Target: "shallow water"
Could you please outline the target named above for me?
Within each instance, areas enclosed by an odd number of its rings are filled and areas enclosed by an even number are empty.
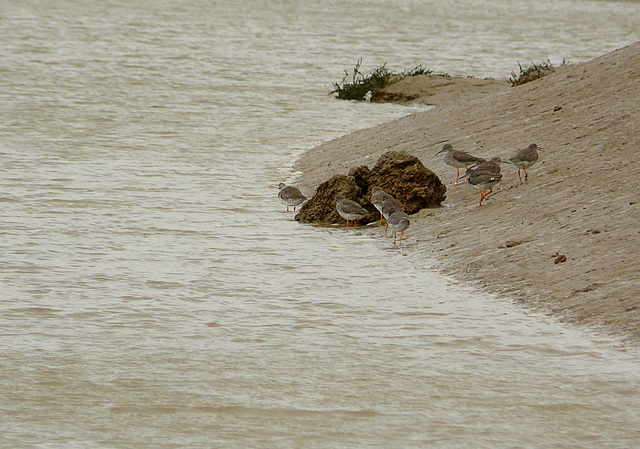
[[[367,68],[383,64],[398,71],[421,64],[452,73],[504,77],[524,61],[580,62],[639,39],[637,3],[563,2],[318,2],[302,5],[292,2],[108,2],[96,4],[58,0],[44,4],[5,3],[1,11],[0,125],[0,242],[2,246],[0,321],[0,446],[18,447],[637,447],[640,442],[640,371],[636,355],[618,352],[576,331],[526,315],[502,298],[488,297],[414,264],[376,230],[302,226],[276,199],[278,182],[296,179],[290,167],[300,152],[332,137],[410,113],[409,107],[335,101],[325,93],[361,55]]]

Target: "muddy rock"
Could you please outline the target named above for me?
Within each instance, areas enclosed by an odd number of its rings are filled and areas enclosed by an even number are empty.
[[[358,220],[358,225],[362,225],[374,221],[379,217],[377,211],[370,201],[363,196],[363,192],[367,192],[367,183],[363,184],[363,187],[359,186],[357,180],[363,181],[359,176],[367,173],[368,169],[365,166],[366,172],[361,168],[357,170],[356,176],[335,175],[330,179],[320,184],[312,198],[305,203],[294,219],[303,223],[329,224],[344,223],[346,222],[338,213],[336,209],[336,196],[340,195],[346,198],[357,202],[367,209],[371,211],[371,215],[361,220]]]
[[[370,169],[364,165],[356,168],[352,168],[347,175],[354,177],[356,184],[359,189],[358,196],[365,196],[369,188]]]
[[[424,208],[430,208],[439,207],[446,197],[446,187],[440,180],[436,174],[424,166],[418,158],[404,151],[389,151],[381,156],[371,171],[368,180],[369,185],[367,194],[370,196],[373,187],[378,186],[395,197],[404,204],[407,214],[413,214]]]
[[[402,202],[408,214],[413,214],[424,208],[431,207],[438,207],[445,198],[446,188],[435,174],[424,166],[418,158],[403,151],[389,151],[381,156],[372,170],[363,165],[350,170],[348,175],[336,175],[321,184],[317,189],[313,197],[304,204],[294,219],[304,223],[332,224],[345,222],[337,212],[335,199],[338,194],[357,202],[371,212],[370,216],[358,221],[358,225],[364,225],[378,219],[379,214],[370,201],[371,193],[373,186],[379,186]]]

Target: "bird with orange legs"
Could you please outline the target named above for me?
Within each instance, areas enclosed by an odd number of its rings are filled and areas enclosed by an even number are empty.
[[[527,148],[519,150],[515,155],[508,160],[518,168],[518,173],[520,181],[520,184],[522,184],[522,178],[520,172],[522,169],[525,173],[525,181],[529,180],[528,179],[528,174],[526,168],[530,167],[536,163],[539,157],[538,150],[543,149],[534,144],[530,144]]]
[[[380,226],[382,226],[383,215],[381,210],[382,206],[382,201],[387,198],[392,196],[381,188],[375,185],[372,189],[371,197],[370,201],[376,208],[380,213]]]
[[[445,164],[457,168],[457,176],[454,185],[457,185],[460,178],[460,169],[463,168],[467,169],[471,166],[485,161],[484,159],[473,156],[468,153],[462,151],[454,150],[451,144],[445,144],[442,149],[438,152],[436,154],[444,153],[444,160]]]
[[[469,169],[463,177],[467,179],[467,183],[480,191],[480,201],[479,206],[482,206],[482,202],[489,194],[493,192],[493,186],[497,184],[501,181],[502,177],[501,173],[493,173],[489,171],[481,171],[473,169]],[[490,192],[486,191],[490,188]]]
[[[387,220],[387,224],[385,228],[385,236],[389,226],[389,221],[390,215],[397,211],[401,211],[404,212],[404,205],[399,201],[390,195],[382,199],[378,198],[374,206],[379,210],[383,217]]]
[[[475,165],[471,168],[477,172],[487,172],[497,174],[501,174],[501,168],[500,164],[505,162],[499,157],[494,157],[489,160],[481,162]],[[490,189],[487,195],[493,193],[493,186],[490,186]]]
[[[400,242],[403,237],[403,232],[408,228],[410,224],[410,220],[408,215],[404,211],[400,210],[396,210],[396,211],[390,214],[388,221],[389,228],[394,231],[394,245],[397,241],[397,232],[400,231]]]
[[[349,227],[349,221],[353,221],[355,228],[357,225],[357,220],[363,219],[371,213],[356,202],[345,198],[341,196],[336,196],[336,209],[339,215],[346,220],[347,223],[346,226]]]

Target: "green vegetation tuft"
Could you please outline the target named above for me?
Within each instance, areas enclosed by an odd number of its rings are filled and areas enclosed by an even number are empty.
[[[393,75],[386,67],[386,63],[380,67],[375,68],[369,75],[365,75],[360,72],[360,68],[362,63],[362,58],[359,58],[353,70],[353,74],[349,82],[350,75],[345,69],[345,75],[341,83],[333,83],[333,90],[328,94],[335,94],[337,98],[348,100],[364,100],[367,93],[386,86],[390,84],[391,79]]]
[[[422,65],[419,65],[408,71],[407,70],[403,71],[399,76],[403,77],[402,78],[410,76],[429,75],[435,74],[432,70],[428,68],[422,67]],[[440,75],[445,76],[445,74],[437,74],[435,75]]]
[[[345,75],[343,79],[340,83],[333,83],[333,90],[329,91],[329,95],[334,94],[338,99],[351,100],[358,100],[362,101],[367,99],[368,93],[374,94],[378,90],[383,88],[408,76],[414,76],[432,74],[432,70],[419,65],[410,70],[406,70],[401,73],[393,73],[386,68],[386,63],[372,70],[368,75],[364,75],[360,70],[362,62],[362,58],[358,59],[351,75],[345,69]]]
[[[555,69],[548,59],[540,63],[534,63],[530,66],[525,68],[518,62],[520,73],[516,75],[513,71],[509,80],[512,86],[518,86],[541,78],[555,71]]]

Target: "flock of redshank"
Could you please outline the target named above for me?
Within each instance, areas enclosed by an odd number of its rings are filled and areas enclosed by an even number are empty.
[[[507,161],[503,161],[500,157],[494,157],[489,160],[477,157],[465,152],[456,150],[449,144],[445,144],[442,149],[437,154],[444,153],[444,163],[457,169],[457,175],[454,185],[458,185],[458,181],[462,178],[466,178],[468,184],[479,190],[481,195],[480,202],[480,206],[482,206],[482,202],[487,196],[493,192],[493,186],[499,183],[502,179],[501,169],[500,164],[508,162],[517,167],[520,184],[522,184],[521,170],[525,172],[525,182],[528,178],[527,169],[536,163],[539,157],[538,152],[541,148],[535,144],[531,144],[526,148],[517,151],[516,154]],[[460,168],[465,168],[466,172],[461,178],[460,174]]]
[[[505,161],[498,157],[488,160],[474,156],[466,152],[453,149],[452,145],[446,143],[437,154],[444,153],[444,163],[457,169],[457,175],[454,185],[458,185],[459,180],[465,178],[467,183],[480,191],[480,207],[485,198],[493,192],[493,187],[501,181],[502,177],[500,164],[508,162],[518,167],[519,180],[522,185],[521,171],[524,171],[526,182],[529,176],[526,169],[537,163],[539,147],[535,144],[530,144],[527,148],[517,151],[514,156]],[[386,235],[388,227],[394,232],[394,244],[402,240],[403,232],[410,226],[410,220],[402,202],[377,186],[372,188],[371,202],[380,213],[380,226],[383,218],[387,221]],[[336,209],[340,216],[346,220],[348,228],[350,220],[357,227],[357,222],[371,213],[356,202],[340,196],[336,196]],[[278,196],[287,206],[287,212],[291,206],[294,210],[307,199],[296,187],[280,183]],[[465,174],[460,176],[460,168],[465,168]],[[401,237],[398,240],[398,231]]]

